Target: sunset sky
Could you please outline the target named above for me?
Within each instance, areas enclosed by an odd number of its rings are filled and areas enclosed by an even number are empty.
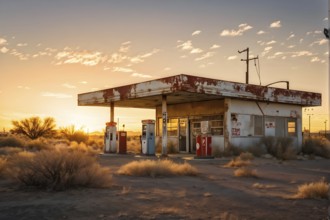
[[[11,129],[11,121],[32,116],[54,117],[58,126],[67,126],[73,124],[88,131],[102,130],[110,117],[109,108],[99,107],[77,107],[77,94],[155,79],[178,74],[187,74],[244,83],[246,66],[239,60],[247,55],[236,52],[249,46],[252,56],[260,56],[261,85],[265,85],[280,80],[290,80],[290,89],[318,92],[322,93],[323,106],[306,110],[303,127],[308,128],[308,114],[312,114],[312,130],[324,129],[324,120],[328,120],[328,43],[323,34],[323,28],[328,27],[328,0],[160,0],[28,0],[0,0],[0,129]],[[115,118],[129,130],[140,129],[141,119],[154,118],[154,110],[128,109],[115,108]],[[253,61],[250,68],[250,84],[260,84]],[[278,83],[278,87],[286,87]]]

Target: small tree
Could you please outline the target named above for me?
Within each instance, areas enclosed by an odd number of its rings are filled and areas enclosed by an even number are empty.
[[[56,131],[55,129],[56,125],[55,123],[55,119],[51,117],[47,117],[42,120],[40,117],[32,117],[30,118],[25,119],[18,121],[12,121],[12,123],[14,127],[11,131],[12,133],[21,134],[25,135],[31,139],[36,139],[40,137],[50,137],[54,135],[55,135]]]
[[[77,130],[74,125],[73,125],[66,127],[62,127],[59,129],[61,134],[67,139],[70,141],[77,141],[75,142],[80,143],[82,142],[87,144],[87,142],[89,138],[88,134],[85,133],[81,128]]]

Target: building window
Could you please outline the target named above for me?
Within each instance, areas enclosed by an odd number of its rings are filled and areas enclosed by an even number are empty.
[[[258,115],[254,116],[254,135],[257,136],[262,136],[263,134],[263,117],[261,116],[256,116]]]
[[[289,136],[295,136],[296,134],[296,120],[294,119],[288,119],[287,126],[288,131],[287,129],[287,131]]]
[[[223,135],[223,116],[221,116],[220,120],[216,120],[210,121],[210,126],[212,136],[213,135]]]
[[[174,119],[168,119],[167,124],[167,135],[170,136],[178,136],[178,119],[176,118],[172,118]]]
[[[162,117],[159,117],[158,120],[158,130],[157,128],[158,132],[158,136],[162,136],[162,128],[163,124],[162,121]]]

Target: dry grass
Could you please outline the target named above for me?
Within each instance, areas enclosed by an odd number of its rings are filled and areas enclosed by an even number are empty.
[[[23,149],[22,148],[14,147],[1,147],[0,150],[0,155],[9,156],[23,151]]]
[[[275,185],[267,184],[254,183],[252,186],[253,188],[260,189],[267,189],[276,188],[276,186]]]
[[[11,136],[7,137],[1,137],[0,140],[0,147],[17,147],[21,148],[24,147],[24,142],[21,138],[14,136]]]
[[[313,199],[328,199],[329,197],[329,183],[328,183],[323,180],[316,182],[308,183],[298,186],[298,191],[294,198]]]
[[[256,170],[253,170],[249,168],[245,167],[241,167],[234,171],[234,175],[237,177],[257,177],[257,173]]]
[[[32,140],[27,143],[25,148],[30,151],[36,151],[47,150],[51,149],[51,147],[49,143],[47,143],[47,141],[43,139],[34,139],[36,140]]]
[[[127,152],[130,152],[136,154],[141,153],[141,145],[139,136],[132,136],[127,139]]]
[[[243,167],[251,165],[251,162],[248,160],[243,160],[239,157],[237,157],[233,159],[225,165],[223,166],[226,167],[235,167],[233,168]]]
[[[241,160],[246,161],[253,160],[254,158],[253,154],[249,152],[242,152],[239,157]]]
[[[4,172],[6,168],[7,163],[7,159],[5,158],[0,157],[0,178],[4,176]]]
[[[150,160],[143,160],[141,161],[134,161],[120,167],[118,171],[118,174],[124,175],[135,176],[149,176],[153,177],[164,176],[193,176],[197,175],[197,169],[189,164],[188,163],[180,164],[175,163],[169,160],[156,160],[158,161]]]
[[[84,153],[77,151],[71,152],[62,150],[58,151],[52,150],[54,151],[42,151],[34,153],[28,152],[22,152],[8,158],[7,172],[13,180],[24,185],[39,188],[53,190],[62,190],[68,188],[80,186],[89,187],[107,187],[111,181],[111,177],[108,169],[102,167],[96,162],[95,158],[88,156]]]

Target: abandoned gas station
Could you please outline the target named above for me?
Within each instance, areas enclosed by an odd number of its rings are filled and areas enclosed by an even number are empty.
[[[244,148],[256,144],[263,136],[290,137],[297,148],[301,147],[303,139],[302,132],[302,107],[321,106],[321,93],[301,91],[264,86],[240,83],[219,80],[181,74],[174,76],[128,85],[80,94],[78,96],[78,106],[107,106],[110,110],[110,122],[114,121],[114,107],[135,108],[146,108],[155,109],[155,130],[150,130],[148,134],[152,141],[162,146],[162,154],[166,154],[168,145],[174,145],[179,152],[186,152],[195,153],[199,135],[209,136],[212,149],[223,150],[231,145]]]

